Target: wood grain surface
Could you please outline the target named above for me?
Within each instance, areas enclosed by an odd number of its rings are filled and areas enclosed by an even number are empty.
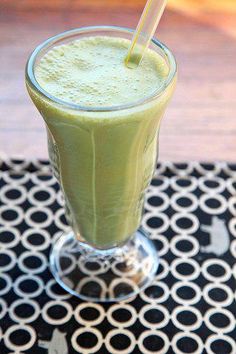
[[[179,71],[177,88],[173,99],[165,115],[160,136],[160,159],[177,161],[192,160],[201,160],[206,161],[221,160],[236,161],[236,71],[235,67],[236,53],[236,2],[219,0],[217,7],[212,0],[170,0],[169,6],[162,19],[156,36],[172,49],[178,62]],[[8,155],[22,155],[30,157],[47,157],[46,138],[42,119],[27,96],[24,83],[24,69],[27,58],[35,46],[49,37],[63,31],[80,26],[108,24],[135,27],[144,5],[143,0],[34,0],[20,0],[16,1],[2,0],[0,6],[0,153]]]

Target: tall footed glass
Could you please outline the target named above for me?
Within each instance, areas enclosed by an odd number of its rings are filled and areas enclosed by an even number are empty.
[[[163,85],[151,95],[135,103],[110,107],[85,107],[59,99],[51,95],[40,86],[35,77],[35,69],[41,58],[51,49],[59,45],[88,36],[105,36],[132,39],[132,30],[115,27],[87,27],[66,32],[51,38],[35,49],[29,59],[26,69],[26,83],[29,94],[45,121],[47,130],[49,155],[54,174],[60,185],[65,199],[67,220],[71,227],[71,232],[61,235],[53,246],[50,259],[52,273],[61,286],[76,296],[89,301],[117,301],[132,296],[150,284],[158,268],[158,260],[157,251],[152,242],[140,227],[145,191],[149,184],[155,169],[157,155],[158,137],[161,119],[168,102],[172,95],[176,79],[176,65],[173,55],[164,45],[154,39],[151,44],[151,49],[161,55],[168,66],[168,72]]]

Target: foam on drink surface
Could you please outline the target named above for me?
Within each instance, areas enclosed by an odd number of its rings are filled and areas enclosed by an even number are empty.
[[[123,62],[130,44],[129,40],[120,38],[101,36],[95,37],[88,37],[73,41],[53,48],[40,60],[35,70],[35,75],[38,82],[42,88],[53,96],[70,103],[75,103],[82,106],[95,107],[113,106],[134,103],[154,93],[164,82],[168,74],[168,67],[164,59],[152,50],[148,50],[141,64],[135,69],[127,68]]]
[[[174,85],[170,85],[150,104],[138,105],[131,109],[117,110],[110,112],[98,112],[67,109],[63,106],[49,102],[29,84],[28,89],[32,98],[47,124],[50,157],[66,198],[67,209],[70,222],[76,235],[82,236],[86,241],[99,247],[112,247],[124,241],[138,229],[142,215],[144,192],[151,179],[155,168],[160,121],[173,90]],[[102,107],[133,104],[151,95],[166,82],[166,78],[169,73],[168,66],[163,57],[151,49],[147,51],[141,64],[135,69],[126,68],[124,61],[130,44],[130,40],[114,37],[96,36],[83,38],[57,46],[47,52],[37,63],[35,70],[35,76],[42,88],[53,96],[67,102],[89,107]]]

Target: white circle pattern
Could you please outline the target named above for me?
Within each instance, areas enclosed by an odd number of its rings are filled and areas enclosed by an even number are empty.
[[[64,216],[65,212],[64,213],[64,209],[61,208],[60,210],[59,208],[55,215],[55,223],[58,228],[66,232],[67,231],[69,230],[68,225],[67,225],[61,221],[61,216]]]
[[[11,205],[17,205],[23,203],[26,199],[27,195],[27,191],[25,187],[16,185],[14,186],[10,185],[6,185],[2,187],[0,191],[0,200],[6,204]],[[20,195],[20,196],[12,198],[7,197],[7,193],[11,192],[9,191],[16,191],[21,194]]]
[[[1,296],[9,292],[12,286],[12,282],[11,277],[7,274],[4,273],[0,274],[0,282],[2,279],[4,283],[5,281],[5,287],[1,288],[0,291],[0,296]]]
[[[188,354],[202,354],[203,344],[202,339],[197,334],[189,332],[188,333],[187,331],[186,336],[183,337],[182,333],[178,333],[173,337],[172,342],[172,347],[174,351],[175,354],[184,354],[183,351],[178,348],[178,341],[184,339],[184,340],[188,340],[188,338],[190,338],[194,340],[197,343],[198,347],[197,349],[191,352],[188,351]]]
[[[204,316],[204,320],[208,328],[214,332],[218,333],[222,333],[224,334],[232,331],[235,327],[235,319],[232,313],[227,310],[223,308],[219,309],[211,308],[206,312]],[[216,314],[219,315],[219,314],[223,315],[228,318],[229,322],[229,324],[224,327],[219,327],[215,325],[211,322],[211,317]]]
[[[169,243],[167,239],[164,235],[155,235],[151,236],[152,241],[153,240],[157,240],[159,243],[161,240],[162,246],[162,247],[160,250],[158,247],[158,253],[159,257],[161,257],[167,253],[169,249]]]
[[[158,174],[170,171],[170,176],[157,175],[147,191],[145,206],[146,212],[142,222],[143,228],[150,233],[150,237],[160,246],[160,267],[150,290],[146,289],[140,293],[140,308],[135,308],[137,299],[134,297],[119,303],[106,306],[94,303],[79,303],[70,295],[59,289],[55,279],[45,282],[44,274],[48,263],[45,254],[58,235],[64,230],[68,231],[68,226],[64,222],[63,196],[55,187],[56,180],[50,176],[48,166],[37,162],[38,172],[20,172],[29,166],[24,162],[17,166],[12,162],[10,172],[6,171],[0,173],[0,180],[3,184],[0,189],[0,234],[5,232],[6,236],[0,242],[0,256],[3,260],[0,265],[0,319],[4,321],[6,316],[15,323],[8,328],[0,331],[0,352],[3,344],[15,354],[30,350],[36,344],[38,339],[32,323],[40,316],[47,326],[65,326],[68,321],[74,321],[80,328],[73,330],[70,336],[73,350],[79,353],[101,353],[104,347],[111,354],[132,354],[136,353],[149,354],[168,354],[171,345],[175,354],[184,354],[178,345],[180,340],[190,338],[198,345],[193,354],[201,354],[205,351],[209,354],[213,354],[212,345],[217,340],[226,341],[232,348],[231,354],[236,353],[236,343],[233,338],[235,327],[235,319],[230,310],[236,298],[229,281],[236,278],[236,264],[228,263],[224,256],[215,258],[201,252],[201,224],[211,224],[212,216],[219,216],[222,220],[228,209],[230,216],[225,219],[227,230],[236,238],[236,201],[235,196],[236,186],[235,171],[227,164],[212,165],[210,170],[198,163],[191,163],[182,167],[169,163],[161,164],[158,170]],[[97,338],[96,344],[88,350],[79,341],[79,337],[89,333]],[[124,350],[113,347],[113,339],[118,335],[123,335],[130,342]],[[145,346],[151,335],[162,341],[163,348],[154,351]],[[17,330],[28,332],[29,340],[20,346],[13,342]],[[211,333],[204,342],[197,332],[203,322]],[[178,331],[171,340],[165,332],[165,326],[174,326]],[[105,320],[113,327],[103,336],[100,329]],[[225,326],[213,321],[215,315],[224,317],[228,321]],[[230,243],[230,255],[236,259],[236,239]],[[185,322],[179,315],[184,311],[192,316],[192,323]],[[50,299],[43,305],[38,305],[37,296],[46,296]],[[53,316],[54,305],[60,307],[64,314],[59,319],[57,313]],[[14,292],[17,299],[9,305],[7,300],[9,292]],[[35,257],[38,266],[33,268],[29,266],[28,257]],[[90,308],[95,310],[96,316],[89,320],[85,314]],[[136,325],[145,327],[141,334],[134,335],[133,330]],[[167,305],[171,298],[177,304],[171,311]],[[21,272],[15,280],[11,276],[14,268]],[[31,311],[24,313],[17,310],[24,306],[30,307]],[[37,221],[33,215],[38,212],[42,214],[42,222]],[[199,302],[208,305],[205,313],[200,310]],[[199,208],[208,219],[202,221],[198,213]],[[181,271],[187,264],[192,271],[186,274]],[[199,288],[198,277],[204,278],[204,286]],[[16,253],[18,244],[24,248],[21,254]],[[220,275],[214,272],[214,265],[221,268]],[[34,282],[35,286],[25,289],[28,281]],[[219,175],[220,171],[225,173],[229,176],[226,180]],[[219,204],[215,209],[210,206],[212,200]],[[26,222],[26,229],[21,230],[21,222]],[[51,224],[56,228],[52,236],[50,229]],[[51,204],[57,205],[56,211],[51,211]],[[40,192],[44,192],[44,199],[38,199]],[[23,211],[21,204],[31,204]],[[186,249],[181,246],[181,242],[191,246]],[[213,298],[217,291],[223,297]],[[118,284],[114,283],[110,289],[111,293]],[[168,287],[168,282],[171,277],[173,286]],[[192,170],[201,177],[191,176]],[[94,278],[88,277],[81,286]],[[7,211],[13,212],[11,219],[7,215]],[[27,182],[33,184],[28,192]],[[194,295],[185,297],[190,290]],[[183,224],[192,224],[184,229]],[[183,293],[184,286],[188,291]],[[125,320],[121,319],[125,312]],[[101,283],[101,289],[106,287]],[[159,200],[151,198],[157,196]],[[67,342],[71,341],[67,335]],[[167,188],[171,195],[166,193]],[[13,200],[13,191],[16,195]]]
[[[197,179],[194,177],[185,176],[179,177],[180,176],[175,176],[170,179],[170,182],[172,189],[178,192],[190,192],[194,191],[197,187],[198,186]],[[182,184],[179,183],[182,181],[188,182],[186,183],[189,185],[185,186]]]
[[[48,232],[48,231],[41,229],[37,229],[31,228],[29,229],[28,229],[23,233],[21,241],[25,248],[31,250],[36,251],[40,251],[44,250],[50,246],[50,242],[51,242],[49,233]],[[37,238],[38,240],[38,235],[43,238],[43,243],[35,245],[32,241],[30,243],[30,238],[33,236]]]
[[[24,272],[28,274],[35,274],[42,273],[47,267],[48,266],[48,262],[46,257],[44,254],[37,252],[33,252],[27,251],[22,254],[21,255],[18,260],[18,265],[21,269]],[[25,261],[28,257],[34,258],[34,264],[36,259],[40,260],[41,264],[39,267],[33,268],[26,266]]]
[[[156,297],[153,296],[151,297],[147,295],[145,290],[140,293],[140,297],[145,301],[148,303],[152,303],[154,304],[158,303],[162,303],[169,299],[170,293],[169,287],[163,282],[155,280],[154,282],[153,280],[151,287],[161,288],[163,292],[163,295]]]
[[[0,224],[7,226],[14,226],[19,224],[23,221],[24,215],[22,210],[19,206],[11,205],[4,205],[0,207]],[[4,214],[8,212],[15,213],[16,215],[17,216],[10,220],[5,216],[4,218]]]
[[[19,324],[21,325],[14,325],[8,328],[4,335],[4,341],[7,347],[12,350],[16,350],[23,351],[27,350],[32,347],[36,340],[36,335],[35,331],[31,326],[25,325]],[[26,344],[22,345],[16,345],[10,340],[10,336],[15,332],[18,330],[23,330],[27,332],[30,336],[30,340]]]
[[[230,279],[231,275],[231,270],[228,264],[221,259],[209,259],[204,262],[202,266],[202,273],[205,278],[211,282],[216,282],[214,283],[221,282],[225,282]],[[217,265],[223,269],[224,270],[224,274],[220,276],[215,276],[210,273],[208,268],[211,266],[214,266]]]
[[[203,290],[203,296],[206,302],[214,307],[220,308],[229,306],[233,302],[234,298],[233,292],[232,292],[231,288],[224,284],[219,283],[219,284],[210,283],[206,285]],[[213,290],[217,290],[220,289],[226,294],[226,299],[221,301],[219,301],[213,300],[209,293]]]
[[[164,193],[160,192],[158,192],[158,199],[161,199],[163,203],[157,206],[152,206],[154,205],[150,204],[150,200],[153,196],[153,193],[148,191],[146,194],[146,200],[145,207],[146,209],[151,211],[155,210],[156,211],[161,212],[167,209],[170,203],[169,200],[168,196]]]
[[[236,178],[229,178],[226,182],[226,186],[230,194],[235,195],[236,191]]]
[[[158,274],[157,274],[155,279],[158,280],[158,281],[167,277],[169,273],[169,265],[165,259],[161,258],[159,262],[159,269]],[[161,272],[160,269],[160,268],[162,268]]]
[[[153,228],[151,228],[148,224],[149,219],[155,218],[161,220],[161,224],[160,226],[155,228],[155,233],[157,234],[165,232],[168,229],[169,225],[169,219],[166,214],[152,211],[154,212],[150,213],[150,212],[147,213],[143,216],[142,225],[149,233],[153,232]]]
[[[197,284],[188,282],[186,281],[179,281],[174,284],[171,290],[172,296],[173,298],[176,302],[185,305],[183,304],[193,305],[199,302],[201,298],[201,290],[199,286]],[[192,298],[184,298],[178,295],[178,290],[184,287],[187,287],[193,290],[195,294]]]
[[[200,312],[197,308],[190,306],[185,306],[187,305],[183,306],[179,306],[175,308],[172,314],[172,321],[175,326],[175,327],[179,328],[184,331],[193,331],[198,329],[202,324],[202,316]],[[193,324],[188,325],[184,324],[178,320],[178,316],[182,311],[193,313],[196,317],[197,319],[195,323]]]
[[[9,242],[5,242],[1,241],[1,237],[0,240],[0,247],[5,248],[11,248],[16,246],[20,241],[20,233],[18,229],[13,227],[7,226],[6,227],[2,226],[0,228],[0,234],[1,236],[3,232],[9,233],[13,236],[13,240]]]
[[[102,322],[105,316],[105,312],[103,308],[97,304],[95,303],[82,303],[77,306],[74,312],[74,316],[77,322],[85,326],[93,326],[97,325]],[[98,314],[98,316],[96,319],[90,320],[84,319],[81,313],[84,309],[88,309],[88,308],[97,310]]]
[[[171,205],[173,209],[178,211],[179,212],[191,212],[197,209],[198,205],[198,200],[196,196],[194,194],[181,192],[176,192],[178,193],[173,194],[171,200]],[[177,202],[181,199],[187,199],[192,203],[188,206],[182,206]]]
[[[37,276],[33,275],[20,275],[16,280],[13,285],[13,288],[16,294],[21,297],[29,298],[33,298],[38,296],[42,293],[44,286],[44,284],[41,278]],[[37,289],[33,291],[27,292],[22,291],[21,286],[23,282],[27,282],[28,281],[33,281],[36,285],[37,283]]]
[[[136,311],[131,305],[127,304],[123,304],[122,306],[116,304],[110,308],[107,312],[107,318],[109,322],[110,323],[114,326],[121,327],[128,327],[132,325],[133,325],[136,320],[137,313]],[[124,310],[130,313],[130,319],[123,322],[118,321],[113,317],[113,313],[116,311],[121,311],[119,310]]]
[[[168,324],[170,317],[168,310],[163,306],[158,304],[156,304],[154,308],[153,304],[147,304],[149,305],[144,305],[139,313],[139,319],[142,324],[146,327],[151,329],[155,329],[157,328],[159,329],[164,327]],[[159,312],[163,315],[163,319],[159,322],[154,322],[154,323],[149,321],[145,318],[145,314],[149,311],[152,311]]]
[[[50,301],[43,307],[42,312],[42,316],[46,323],[48,323],[54,325],[60,325],[65,323],[69,321],[73,314],[73,311],[71,306],[68,302],[56,300],[51,300],[53,301]],[[58,306],[64,308],[66,311],[66,315],[62,318],[54,318],[49,315],[48,311],[54,306]]]
[[[177,213],[175,214],[174,214],[170,221],[171,225],[172,228],[174,232],[179,233],[183,232],[183,229],[177,224],[179,220],[184,219],[188,219],[193,224],[189,227],[184,229],[185,232],[189,234],[195,233],[198,230],[199,226],[199,221],[195,215],[194,214],[184,213]]]
[[[19,299],[12,304],[9,309],[9,314],[12,320],[16,322],[23,323],[28,323],[32,322],[36,320],[40,314],[40,308],[37,302],[33,300],[27,299]],[[27,317],[19,317],[16,313],[16,309],[18,306],[25,305],[25,304],[31,306],[34,310],[33,314],[31,316]]]
[[[205,346],[206,349],[208,354],[218,354],[215,352],[211,349],[211,344],[218,340],[222,340],[231,345],[232,351],[228,354],[234,354],[235,352],[236,347],[235,340],[228,336],[221,334],[216,334],[208,337],[206,341]]]
[[[71,339],[71,342],[74,349],[78,352],[82,354],[85,353],[86,348],[83,347],[78,344],[77,340],[81,334],[86,333],[91,333],[97,337],[97,342],[95,346],[91,348],[89,348],[89,353],[92,353],[90,354],[97,352],[100,348],[103,342],[102,336],[100,332],[95,328],[91,327],[92,328],[81,328],[76,330],[73,335]],[[110,331],[109,333],[111,333]]]
[[[15,186],[19,186],[24,184],[30,180],[30,178],[31,174],[25,171],[23,172],[9,171],[11,172],[3,172],[1,175],[2,178],[5,183],[10,184],[14,188]],[[13,177],[16,176],[17,176],[17,179]]]
[[[169,178],[168,178],[164,176],[159,175],[157,176],[153,179],[153,182],[158,182],[158,186],[156,186],[152,184],[149,186],[149,190],[155,193],[158,189],[158,193],[160,191],[162,191],[168,188],[170,184],[170,182]]]
[[[194,260],[190,258],[185,259],[177,258],[171,264],[170,269],[172,273],[175,277],[176,278],[180,280],[184,280],[188,281],[196,279],[200,274],[200,269],[198,263]],[[177,269],[178,265],[188,264],[192,266],[194,270],[192,270],[194,271],[190,274],[185,275],[180,273]]]
[[[32,188],[31,189],[27,196],[31,204],[37,206],[47,206],[51,204],[55,201],[56,197],[56,193],[55,193],[54,189],[50,188],[50,189],[45,186],[36,186]],[[47,194],[50,196],[45,200],[41,200],[36,198],[36,194],[38,193],[42,193],[42,192]]]
[[[144,340],[150,336],[160,337],[163,341],[164,342],[164,346],[159,350],[155,350],[155,353],[156,354],[166,354],[168,351],[170,345],[169,340],[167,336],[164,332],[159,330],[155,330],[151,329],[152,330],[147,330],[145,331],[139,336],[138,343],[139,348],[142,354],[152,354],[154,353],[152,350],[148,350],[144,345]]]
[[[172,239],[170,243],[170,248],[173,254],[179,257],[185,258],[195,256],[199,251],[199,244],[197,240],[193,236],[187,235],[189,236],[182,234],[184,235],[177,235],[174,237]],[[182,241],[186,241],[192,244],[192,249],[189,251],[182,251],[177,248],[178,243]]]
[[[203,195],[202,195],[199,201],[199,203],[201,207],[202,210],[210,215],[217,215],[223,213],[224,213],[227,208],[227,203],[225,198],[221,195],[216,195],[212,196],[212,195],[205,194]],[[219,202],[220,204],[221,205],[216,208],[210,208],[206,203],[206,202],[211,199],[213,199]]]
[[[27,211],[25,214],[25,219],[27,223],[30,227],[47,227],[51,224],[53,220],[53,216],[52,212],[49,208],[43,207],[38,207],[34,206],[27,210]],[[36,214],[36,213],[40,213],[45,216],[45,220],[36,222],[33,220],[32,216]]]
[[[216,195],[214,194],[218,193],[222,193],[225,189],[225,184],[223,180],[220,178],[215,176],[213,177],[200,177],[198,180],[199,187],[204,193]],[[218,185],[213,187],[208,187],[207,184],[207,182],[214,183]]]
[[[60,290],[62,290],[62,289],[58,284],[55,279],[52,279],[48,281],[45,287],[45,290],[48,296],[53,299],[56,300],[65,300],[70,298],[71,296],[72,295],[66,292],[65,292],[62,294],[58,294],[58,293],[53,291],[52,287],[54,286],[59,287]]]
[[[134,349],[136,343],[134,335],[129,331],[126,329],[122,329],[118,328],[120,329],[112,329],[107,335],[105,341],[106,347],[111,354],[124,354],[131,353]],[[129,338],[130,342],[130,345],[124,349],[123,350],[117,349],[114,348],[111,344],[111,339],[117,335],[123,335]]]
[[[0,249],[0,258],[2,258],[4,256],[10,260],[10,261],[7,262],[7,264],[3,265],[0,266],[0,270],[1,272],[5,272],[10,270],[15,266],[16,262],[16,255],[14,251],[6,249],[2,249],[1,251]]]

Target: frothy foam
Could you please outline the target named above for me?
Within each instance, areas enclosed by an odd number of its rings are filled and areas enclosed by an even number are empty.
[[[99,36],[83,38],[63,45],[55,47],[46,54],[40,61],[36,68],[35,73],[37,81],[44,90],[56,97],[70,103],[75,103],[83,106],[94,107],[113,106],[133,103],[150,95],[162,85],[168,74],[168,68],[163,58],[152,50],[148,50],[146,55],[139,67],[135,69],[129,69],[124,65],[124,61],[130,41],[125,39],[112,37]]]

